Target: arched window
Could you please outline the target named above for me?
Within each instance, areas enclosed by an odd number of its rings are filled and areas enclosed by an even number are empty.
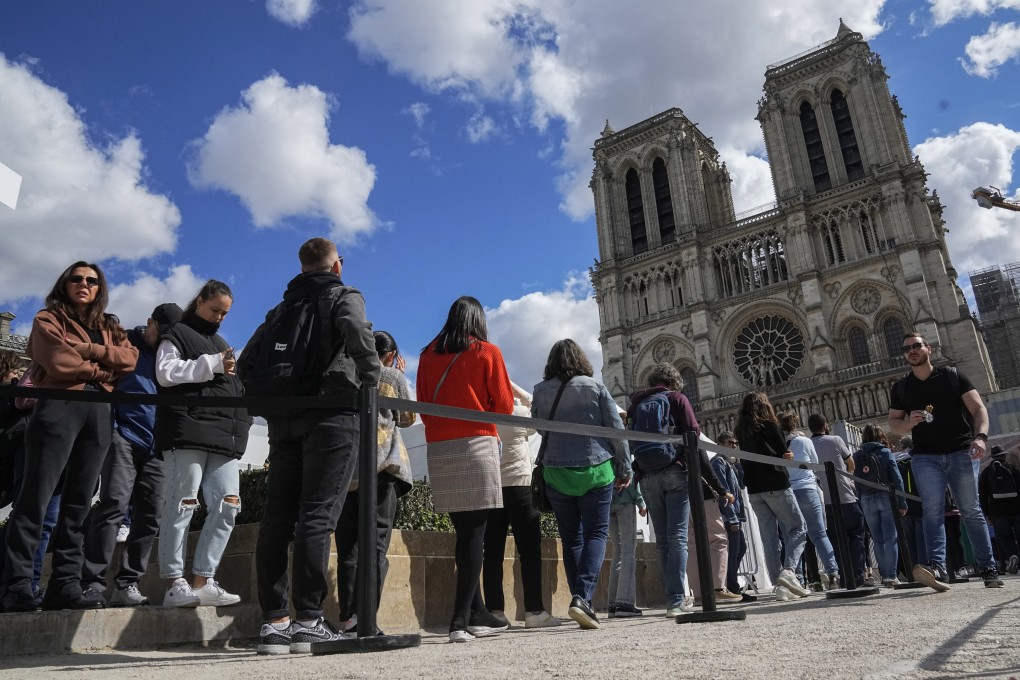
[[[637,172],[631,168],[626,175],[626,195],[633,250],[634,255],[647,251],[648,246],[643,209],[640,181]]]
[[[699,393],[697,383],[697,378],[693,369],[686,367],[680,370],[680,372],[684,385],[682,392],[688,399],[692,405],[696,405],[699,400]]]
[[[862,178],[864,174],[863,165],[857,142],[848,104],[842,92],[837,89],[832,92],[830,103],[834,122],[848,179],[852,181]]]
[[[865,333],[861,328],[853,328],[850,332],[848,338],[851,360],[854,366],[858,366],[867,364],[871,362],[870,354]]]
[[[676,239],[675,223],[667,169],[662,158],[656,158],[653,164],[653,182],[659,226],[661,244],[673,243]]]
[[[895,317],[891,317],[883,323],[882,331],[887,350],[890,357],[902,355],[902,345],[904,333],[904,329],[901,321]]]
[[[800,120],[815,190],[820,192],[831,188],[831,183],[820,132],[816,117],[812,107],[809,103],[803,102],[800,108]]]

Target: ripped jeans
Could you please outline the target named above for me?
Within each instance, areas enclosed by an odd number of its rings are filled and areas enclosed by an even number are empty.
[[[194,511],[198,507],[197,496],[201,488],[207,515],[196,546],[191,572],[197,576],[213,577],[234,527],[236,515],[240,510],[238,461],[223,455],[188,449],[177,449],[164,452],[164,465],[166,482],[158,545],[160,577],[168,580],[184,576],[188,530]],[[224,499],[231,496],[238,499],[234,504]]]

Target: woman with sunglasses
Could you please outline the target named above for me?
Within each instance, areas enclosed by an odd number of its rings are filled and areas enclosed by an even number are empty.
[[[60,514],[52,537],[52,570],[42,605],[44,609],[85,609],[105,607],[102,597],[85,597],[80,580],[83,558],[83,521],[88,513],[113,433],[110,403],[39,398],[26,431],[26,464],[22,488],[9,519],[5,581],[6,589],[2,602],[6,612],[33,611],[37,603],[32,593],[33,557],[41,536],[46,507],[66,467]],[[116,317],[105,313],[108,297],[107,283],[99,265],[79,261],[64,270],[46,298],[46,307],[35,316],[26,351],[32,360],[31,375],[35,387],[75,391],[110,392],[118,377],[133,370],[138,356]]]

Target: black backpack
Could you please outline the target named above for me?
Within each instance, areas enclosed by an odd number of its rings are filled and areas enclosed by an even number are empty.
[[[674,426],[667,392],[658,392],[647,397],[636,406],[630,427],[633,431],[657,433],[667,435],[673,434]],[[646,472],[651,472],[663,469],[676,461],[678,457],[678,447],[669,443],[631,441],[630,446],[635,466]]]
[[[879,484],[886,485],[887,481],[882,470],[882,463],[877,454],[874,450],[870,450],[866,453],[862,450],[861,462],[855,466],[854,476],[865,481]],[[872,487],[864,487],[864,491],[869,492],[876,492],[879,490]]]
[[[324,323],[332,308],[332,300],[322,297],[325,290],[321,289],[306,297],[281,303],[268,314],[260,340],[253,348],[254,356],[242,356],[239,363],[244,368],[241,374],[246,396],[257,397],[290,397],[319,395],[323,376],[335,354],[331,345],[332,337],[328,324]],[[286,408],[260,407],[248,408],[250,414],[264,416],[281,415],[290,411]],[[248,354],[251,341],[243,354]]]
[[[1018,496],[1018,490],[1016,480],[1011,467],[998,460],[996,460],[991,463],[989,470],[988,488],[992,499],[992,507],[996,501],[1008,501],[1015,500]]]

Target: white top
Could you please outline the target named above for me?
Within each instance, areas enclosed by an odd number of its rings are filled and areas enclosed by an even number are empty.
[[[216,374],[224,374],[223,357],[219,353],[203,355],[193,360],[183,360],[174,344],[168,340],[163,340],[157,348],[155,373],[157,382],[163,387],[167,387],[183,384],[208,382],[214,378]]]

